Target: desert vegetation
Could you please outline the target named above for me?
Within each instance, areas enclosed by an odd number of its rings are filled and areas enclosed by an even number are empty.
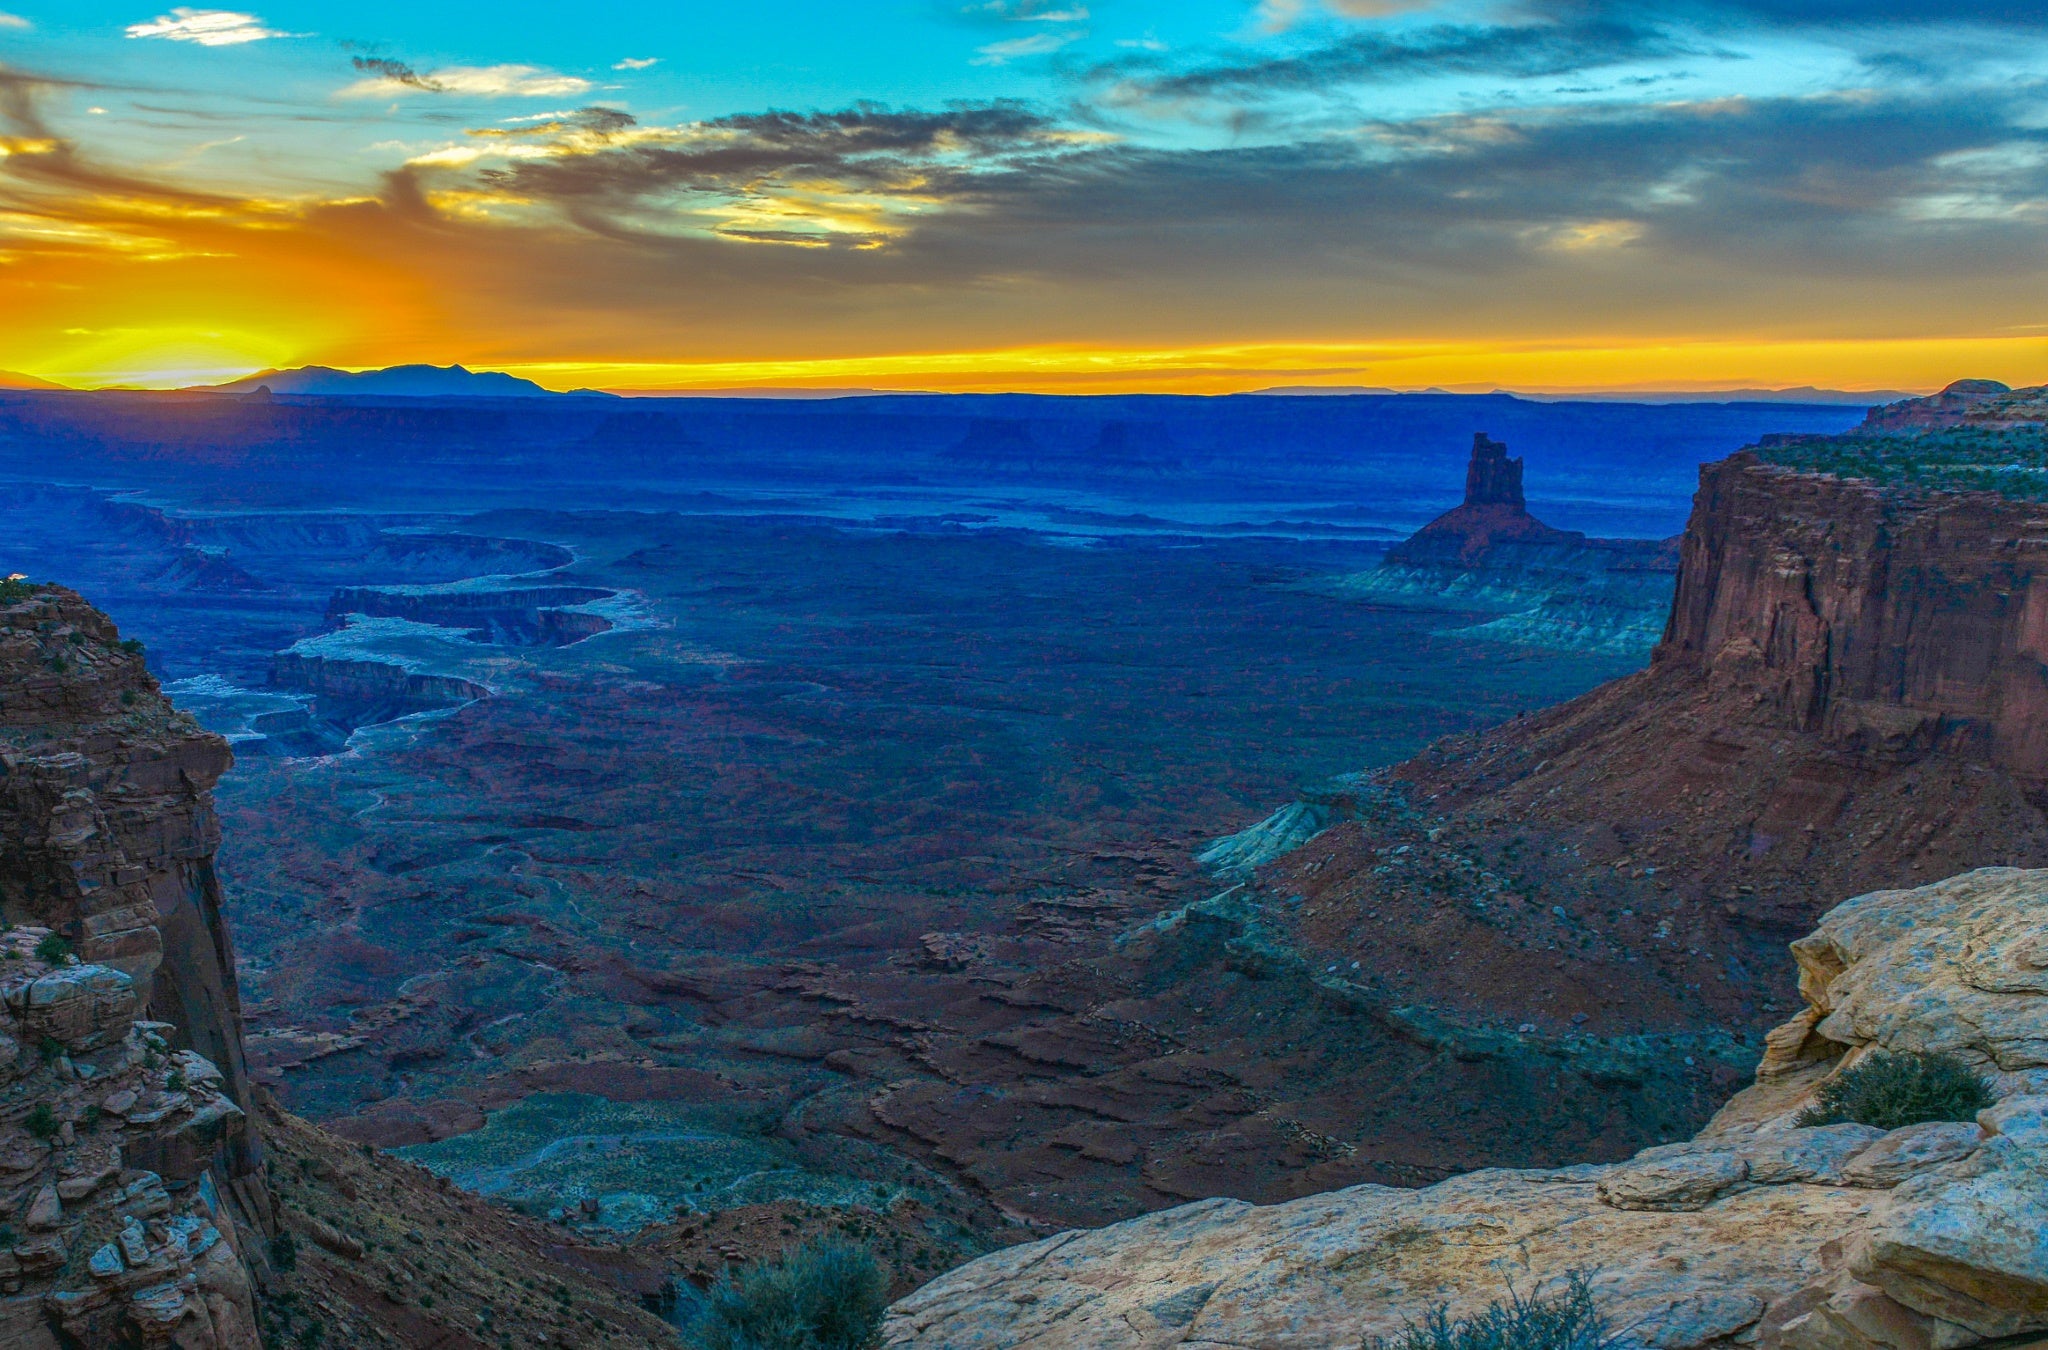
[[[1797,1122],[1802,1126],[1819,1126],[1851,1122],[1888,1130],[1931,1121],[1968,1121],[1995,1100],[1990,1086],[1976,1070],[1954,1055],[1936,1052],[1874,1053],[1821,1086],[1815,1104],[1801,1113]]]
[[[1506,1300],[1493,1302],[1483,1313],[1454,1319],[1445,1303],[1430,1310],[1420,1323],[1411,1323],[1399,1337],[1366,1336],[1360,1350],[1602,1350],[1616,1341],[1616,1334],[1593,1298],[1589,1274],[1573,1271],[1548,1293],[1540,1287],[1525,1294],[1510,1286]]]
[[[823,1239],[795,1249],[774,1260],[754,1263],[719,1279],[702,1297],[702,1308],[688,1326],[686,1341],[694,1350],[863,1350],[874,1342],[887,1301],[886,1281],[878,1261],[864,1248],[841,1240]]]
[[[2021,500],[2048,500],[2048,431],[2041,428],[2005,429],[1959,427],[1922,434],[1833,437],[1790,437],[1773,440],[1762,449],[1763,457],[1769,462],[1796,469],[1870,481],[1879,485],[1957,491],[1990,491]]]

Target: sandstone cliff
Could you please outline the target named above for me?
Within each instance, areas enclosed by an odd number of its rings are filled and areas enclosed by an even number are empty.
[[[272,1215],[246,1113],[249,1101],[232,952],[211,860],[219,838],[207,791],[230,762],[226,746],[163,702],[136,649],[121,644],[111,624],[70,591],[10,585],[0,616],[0,889],[9,931],[0,940],[0,988],[7,1008],[0,1034],[0,1183],[19,1226],[0,1262],[0,1342],[54,1348],[59,1330],[83,1344],[112,1345],[122,1340],[255,1349],[258,1335],[253,1282]]]
[[[1581,1271],[1625,1344],[1679,1350],[1741,1345],[1788,1350],[1954,1350],[2048,1330],[2048,1061],[2048,983],[2038,945],[2048,872],[1977,871],[1928,888],[1867,894],[1834,909],[1796,949],[1806,1008],[1774,1033],[1756,1081],[1692,1141],[1649,1149],[1625,1164],[1472,1173],[1416,1192],[1365,1185],[1266,1208],[1217,1199],[1001,1252],[945,1275],[894,1306],[884,1337],[891,1350],[1071,1350],[1177,1346],[1329,1349],[1400,1331],[1442,1303],[1456,1316],[1480,1312],[1512,1285],[1524,1291]],[[1824,1080],[1876,1049],[1954,1052],[1990,1074],[2002,1099],[1972,1122],[1921,1124],[1887,1132],[1856,1124],[1801,1128],[1795,1119]]]
[[[1817,735],[1821,744],[1870,764],[1904,764],[1942,750],[2035,783],[2048,778],[2048,528],[2039,507],[1986,493],[1902,493],[1828,476],[1803,474],[1739,456],[1704,469],[1692,527],[1685,538],[1682,577],[1659,661],[1703,670],[1750,724]]]
[[[366,1151],[286,1115],[247,1076],[234,956],[212,861],[220,840],[209,790],[232,762],[226,745],[166,702],[134,645],[72,591],[11,581],[0,585],[0,1061],[0,1342],[10,1350],[177,1346],[181,1350],[254,1350],[271,1343],[479,1348],[488,1344],[669,1343],[670,1331],[639,1304],[665,1280],[658,1262],[592,1246],[459,1193],[416,1167]]]
[[[1773,953],[1814,921],[1817,897],[1910,883],[1979,864],[2048,864],[2048,820],[2043,817],[2048,618],[2039,507],[1992,494],[1915,491],[1789,469],[1746,454],[1703,469],[1674,608],[1650,668],[1566,704],[1477,735],[1452,738],[1370,780],[1352,802],[1390,792],[1403,809],[1330,827],[1262,873],[1261,894],[1302,899],[1274,912],[1294,940],[1360,966],[1366,982],[1464,1020],[1551,1028],[1574,1022],[1591,1032],[1716,1025],[1762,1029],[1792,994]],[[1443,953],[1458,953],[1455,978],[1442,975]]]

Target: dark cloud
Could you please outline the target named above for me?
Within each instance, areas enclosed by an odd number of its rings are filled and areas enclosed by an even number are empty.
[[[1095,67],[1087,76],[1097,83],[1120,82],[1131,92],[1162,99],[1209,99],[1323,90],[1336,85],[1395,81],[1445,73],[1475,74],[1523,78],[1557,76],[1632,60],[1681,54],[1688,47],[1656,27],[1588,14],[1565,21],[1493,26],[1438,26],[1394,35],[1377,29],[1358,30],[1304,52],[1249,61],[1217,63],[1179,71],[1164,69],[1157,60],[1137,59]]]
[[[42,107],[52,93],[103,92],[123,87],[53,76],[0,65],[0,132],[36,146],[32,152],[13,153],[0,159],[0,207],[66,219],[114,219],[126,213],[102,208],[76,212],[72,198],[85,193],[189,207],[230,206],[232,198],[198,191],[106,165],[83,153],[74,140],[56,130]]]
[[[1171,311],[1180,287],[1196,305],[1239,291],[1265,304],[1299,286],[1313,309],[1338,303],[1502,306],[1601,275],[1577,303],[1590,306],[1720,305],[1828,277],[1872,291],[1941,276],[1970,286],[2007,270],[2006,288],[2040,272],[2048,195],[2048,135],[2027,120],[2037,89],[1998,97],[1887,94],[1476,114],[1372,125],[1349,137],[1202,151],[1061,139],[1045,117],[1009,105],[915,114],[866,108],[823,114],[767,114],[715,122],[718,134],[680,146],[624,146],[518,165],[485,178],[516,189],[522,200],[553,202],[576,229],[689,258],[686,274],[740,269],[769,291],[816,286],[970,291],[981,283],[1042,284],[1050,290],[1137,287]],[[791,251],[716,241],[666,224],[678,209],[712,209],[750,191],[773,193],[778,176],[853,194],[915,195],[924,209],[879,249]],[[733,241],[820,242],[791,228],[741,223],[724,232]]]
[[[421,75],[407,63],[393,58],[356,56],[351,58],[351,65],[359,72],[426,92],[446,92],[446,86],[428,77]]]
[[[1010,102],[926,111],[898,111],[866,104],[835,112],[770,112],[732,116],[700,124],[684,139],[635,143],[596,153],[527,161],[486,173],[485,180],[525,196],[584,204],[630,204],[654,194],[678,191],[728,191],[785,176],[821,177],[845,188],[876,192],[930,191],[933,179],[1043,144],[1056,127],[1045,115]]]
[[[1556,20],[1608,17],[1650,22],[1688,18],[1733,18],[1793,27],[1971,23],[2028,28],[2048,27],[2048,5],[2035,0],[1676,0],[1523,0],[1515,7],[1521,14]]]

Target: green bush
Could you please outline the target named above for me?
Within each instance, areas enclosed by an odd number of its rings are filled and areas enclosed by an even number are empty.
[[[10,578],[0,579],[0,604],[14,604],[26,599],[35,592],[33,585],[25,580]]]
[[[267,1242],[272,1265],[280,1272],[289,1273],[296,1269],[298,1258],[297,1242],[293,1233],[287,1229],[282,1229]]]
[[[47,964],[60,966],[72,953],[72,946],[59,935],[52,933],[40,940],[35,949],[36,956]]]
[[[697,1350],[863,1350],[874,1343],[887,1302],[887,1283],[877,1262],[864,1247],[829,1239],[807,1244],[771,1262],[759,1262],[724,1276],[703,1295],[703,1307],[689,1326],[686,1340]]]
[[[1420,1324],[1410,1323],[1399,1338],[1368,1336],[1361,1341],[1361,1350],[1602,1350],[1619,1339],[1592,1299],[1589,1275],[1576,1271],[1566,1277],[1562,1289],[1546,1296],[1536,1289],[1526,1296],[1510,1287],[1507,1302],[1495,1302],[1483,1313],[1459,1319],[1450,1318],[1447,1305],[1440,1305],[1428,1312]]]
[[[37,1102],[27,1116],[24,1123],[29,1132],[37,1138],[46,1140],[59,1133],[60,1123],[48,1102]]]
[[[1796,1123],[1804,1127],[1853,1122],[1888,1130],[1929,1121],[1968,1121],[1995,1100],[1990,1086],[1976,1070],[1955,1056],[1939,1052],[1877,1052],[1831,1079],[1821,1087],[1815,1104],[1800,1113]]]

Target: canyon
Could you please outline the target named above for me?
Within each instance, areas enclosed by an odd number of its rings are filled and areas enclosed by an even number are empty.
[[[427,1172],[366,1151],[287,1116],[248,1074],[234,950],[213,859],[221,838],[210,791],[232,762],[227,744],[166,702],[133,643],[72,591],[9,580],[0,596],[0,1030],[0,1197],[9,1219],[0,1242],[0,1342],[26,1350],[126,1345],[202,1350],[255,1350],[293,1335],[302,1343],[477,1346],[589,1343],[588,1336],[664,1339],[667,1328],[620,1285],[620,1258],[458,1196]],[[648,1290],[662,1287],[654,1262],[641,1262]]]
[[[895,1305],[883,1339],[894,1350],[970,1347],[1329,1347],[1400,1336],[1434,1307],[1454,1319],[1478,1316],[1510,1293],[1535,1298],[1581,1278],[1621,1343],[1679,1350],[1738,1344],[1786,1350],[2033,1344],[2048,1327],[2048,1268],[2038,1236],[2048,1217],[2048,1063],[2038,1038],[2047,990],[2034,952],[2048,872],[1987,868],[1919,889],[1871,893],[1834,908],[1796,948],[1805,1006],[1775,1033],[1754,1081],[1693,1138],[1650,1148],[1621,1163],[1477,1171],[1415,1191],[1366,1184],[1267,1208],[1219,1198],[1007,1250],[946,1274]],[[1888,1130],[1857,1123],[1809,1124],[1800,1117],[1827,1079],[1872,1056],[1939,1050],[1990,1075],[1998,1100],[1971,1119],[1929,1121]]]
[[[1594,534],[1610,505],[1540,523],[1506,445],[1484,436],[1465,465],[1466,504],[1439,514],[1447,473],[1363,504],[1240,503],[1172,494],[1215,463],[1205,429],[1132,430],[1165,411],[1120,409],[1091,426],[1031,422],[1030,447],[975,486],[651,482],[648,456],[624,456],[611,488],[555,487],[546,503],[441,486],[374,489],[346,513],[309,508],[252,446],[228,454],[244,500],[224,510],[180,502],[135,447],[87,455],[111,486],[34,488],[16,528],[144,617],[149,661],[235,748],[236,769],[203,731],[187,786],[225,822],[215,882],[165,874],[215,899],[234,931],[246,1036],[238,1057],[166,1002],[154,1034],[218,1067],[270,1189],[269,1220],[228,1214],[249,1287],[374,1308],[364,1338],[529,1314],[532,1334],[580,1334],[524,1283],[555,1261],[618,1335],[668,1335],[647,1308],[806,1234],[856,1228],[885,1250],[897,1294],[992,1251],[1198,1204],[1229,1258],[1264,1208],[1450,1184],[1480,1168],[1600,1169],[1699,1134],[1769,1057],[1803,997],[1782,954],[1843,897],[2043,858],[2034,519],[2025,497],[1820,473],[1826,455],[1889,456],[1892,436],[2025,436],[2029,391],[2004,394],[1997,427],[1887,409],[1850,435],[1772,437],[1701,469],[1682,543]],[[1545,573],[1566,583],[1506,617],[1665,601],[1646,669],[1638,613],[1628,649],[1485,630],[1505,612],[1475,597]],[[171,952],[171,882],[130,878],[78,958],[165,992],[140,927]],[[366,1197],[383,1190],[441,1216],[462,1255],[453,1287],[435,1282],[407,1230]],[[1005,443],[976,413],[924,434],[933,473],[966,473],[956,447]],[[1815,1233],[1847,1231],[1863,1198],[1797,1194]],[[1426,570],[1434,594],[1346,591],[1355,577]],[[1607,1223],[1598,1177],[1541,1194]],[[1531,491],[1596,472],[1531,451]],[[295,1234],[300,1273],[265,1270],[273,1233]],[[1634,532],[1667,536],[1692,485],[1671,478],[1672,525],[1638,511]],[[1074,477],[1102,442],[1118,462],[1081,493]],[[1474,1181],[1470,1205],[1551,1201]],[[493,410],[443,416],[480,440]],[[1729,1198],[1777,1214],[1788,1195]],[[1397,1222],[1436,1224],[1421,1198]]]

